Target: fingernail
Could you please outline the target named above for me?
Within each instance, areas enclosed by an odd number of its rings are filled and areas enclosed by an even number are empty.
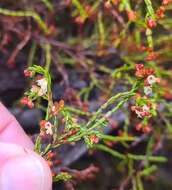
[[[51,188],[50,170],[49,169],[42,158],[37,157],[33,155],[29,155],[27,156],[19,156],[15,158],[8,160],[7,161],[0,169],[0,189],[3,190],[50,190]]]

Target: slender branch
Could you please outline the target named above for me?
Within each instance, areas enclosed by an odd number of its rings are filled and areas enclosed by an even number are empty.
[[[0,14],[7,16],[18,17],[29,17],[33,18],[42,29],[45,33],[49,33],[50,32],[48,27],[42,19],[36,12],[32,11],[15,11],[7,9],[1,8],[0,9]]]

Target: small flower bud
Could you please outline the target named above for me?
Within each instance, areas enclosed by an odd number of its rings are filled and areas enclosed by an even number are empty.
[[[24,76],[27,77],[32,77],[33,76],[33,72],[27,69],[25,69],[24,72]]]
[[[135,11],[130,10],[130,11],[127,12],[128,17],[129,21],[136,21],[137,17],[137,15]]]
[[[142,64],[136,64],[136,66],[135,66],[137,71],[138,71],[144,68],[144,65]]]
[[[41,120],[40,123],[41,130],[45,131],[44,130],[46,131],[44,132],[48,135],[49,133],[49,135],[53,135],[53,129],[52,131],[53,126],[50,122],[45,120]]]
[[[28,106],[29,108],[33,108],[34,107],[34,103],[31,101],[33,100],[31,100],[27,97],[23,97],[20,101],[21,104],[24,105]]]
[[[147,20],[147,24],[148,28],[153,29],[151,28],[155,28],[157,24],[155,20],[151,18],[150,18]]]
[[[155,82],[156,84],[156,77],[153,75],[149,75],[147,78],[147,80],[148,84],[153,85]]]
[[[150,126],[144,126],[143,128],[143,132],[147,134],[151,132],[152,130]]]
[[[110,1],[108,0],[104,3],[104,7],[108,9],[112,8],[112,5]]]
[[[42,78],[36,81],[37,84],[40,88],[39,95],[42,96],[46,94],[48,90],[48,81],[44,78]]]
[[[146,94],[147,96],[152,94],[152,88],[150,86],[145,86],[144,89],[145,96]]]
[[[172,0],[163,0],[162,5],[167,5],[172,2],[170,1]]]
[[[99,138],[95,135],[91,135],[90,138],[91,143],[96,144],[99,142]]]

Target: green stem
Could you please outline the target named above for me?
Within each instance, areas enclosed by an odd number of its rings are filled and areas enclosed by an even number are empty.
[[[112,149],[107,147],[107,146],[101,144],[98,144],[94,145],[94,148],[101,150],[110,154],[113,156],[123,160],[125,160],[125,155],[122,154]]]
[[[89,128],[89,131],[94,129],[98,127],[98,126],[102,126],[100,125],[105,122],[107,119],[108,118],[119,109],[124,105],[124,103],[128,101],[130,97],[134,96],[135,94],[136,93],[131,93],[133,94],[129,94],[131,95],[129,96],[123,100],[118,103],[113,109],[109,111],[101,118],[94,124]]]
[[[46,43],[45,46],[45,51],[46,59],[46,63],[45,67],[47,71],[49,71],[51,63],[51,45],[48,43]]]
[[[97,111],[87,124],[86,127],[89,127],[94,121],[95,123],[95,121],[98,117],[103,111],[105,109],[110,105],[114,103],[118,98],[122,98],[129,95],[131,93],[129,92],[122,92],[124,93],[119,93],[116,95],[112,97],[97,110]]]
[[[48,0],[41,0],[50,11],[53,11],[53,7],[52,3]]]
[[[31,46],[31,47],[28,58],[28,65],[27,63],[28,67],[29,67],[33,65],[34,63],[34,57],[36,50],[37,46],[35,42],[33,42]]]
[[[133,141],[137,140],[137,137],[124,136],[120,137],[121,136],[115,136],[115,137],[110,135],[106,135],[102,134],[101,137],[103,140],[107,140],[117,142],[129,141]]]
[[[86,19],[88,16],[87,12],[85,10],[82,5],[79,1],[80,0],[72,0],[72,3],[75,5],[83,19]]]
[[[93,115],[92,113],[86,112],[72,107],[66,106],[65,106],[64,110],[77,114],[83,116],[88,116],[89,117]]]
[[[127,157],[134,160],[140,161],[144,160],[142,161],[146,160],[145,161],[147,160],[153,162],[167,162],[167,159],[165,157],[159,156],[150,156],[148,157],[144,155],[140,155],[128,154]]]
[[[155,15],[154,11],[151,0],[144,0],[145,4],[146,4],[149,15],[150,16],[154,19],[155,19]]]

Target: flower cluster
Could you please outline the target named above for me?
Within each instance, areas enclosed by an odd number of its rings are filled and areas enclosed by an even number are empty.
[[[155,28],[157,25],[157,20],[163,18],[164,18],[165,15],[163,14],[165,14],[166,6],[170,4],[171,2],[172,4],[172,0],[163,0],[160,7],[157,9],[156,14],[156,18],[148,18],[147,23],[147,27],[151,29]]]
[[[25,77],[29,77],[30,78],[34,76],[34,73],[31,71],[27,69],[24,70],[24,75]]]
[[[172,0],[163,0],[162,3],[162,5],[170,5],[168,4],[172,3]]]
[[[53,130],[55,127],[50,121],[46,120],[41,120],[40,123],[40,136],[45,137],[43,136],[48,135],[52,136],[53,134]],[[49,117],[53,117],[58,115],[59,112],[63,109],[64,105],[64,101],[62,100],[58,101],[60,102],[56,102],[50,107],[49,116]]]
[[[145,59],[145,61],[156,61],[159,57],[159,55],[156,51],[155,53],[151,47],[140,46],[142,47],[137,47],[137,50],[142,53],[143,52],[147,53],[147,55]]]
[[[26,97],[23,97],[20,101],[21,104],[29,107],[30,109],[34,107],[34,104],[30,98],[25,96]]]
[[[140,123],[136,125],[136,130],[141,131],[145,133],[147,133],[151,132],[151,128],[149,124],[147,124],[149,118],[156,114],[156,107],[157,107],[152,97],[153,93],[153,91],[152,89],[155,84],[160,82],[160,79],[155,76],[155,72],[153,69],[147,68],[142,64],[136,64],[136,69],[135,76],[138,77],[143,85],[143,90],[144,94],[145,95],[141,96],[141,93],[137,93],[135,97],[135,105],[131,107],[131,109],[137,116],[139,118],[143,119],[143,122]]]
[[[150,75],[153,75],[155,72],[153,69],[145,68],[143,64],[136,64],[136,71],[135,76],[139,78],[144,78]]]
[[[142,132],[147,134],[151,132],[152,130],[151,126],[148,124],[138,123],[135,128],[136,128],[137,131],[142,131]]]
[[[61,100],[58,102],[53,102],[51,88],[51,76],[50,76],[48,71],[45,69],[39,66],[34,65],[34,66],[27,68],[29,69],[24,70],[24,74],[27,78],[31,79],[31,88],[25,93],[25,97],[22,98],[20,102],[21,102],[22,105],[25,105],[29,107],[29,108],[33,108],[34,106],[33,100],[34,101],[35,101],[39,98],[41,98],[47,101],[48,105],[47,109],[46,110],[46,114],[45,119],[40,121],[40,137],[51,136],[53,136],[55,129],[56,125],[55,127],[54,121],[53,123],[51,122],[55,120],[54,119],[59,113],[59,112],[63,110],[64,105],[64,101],[62,100]]]
[[[49,113],[53,116],[55,116],[63,109],[64,105],[64,100],[60,100],[59,102],[54,102],[54,103],[51,108],[51,113]]]
[[[47,79],[46,79],[42,77],[40,79],[36,80],[36,84],[38,85],[32,85],[31,91],[38,94],[40,96],[46,95],[48,86],[48,82]]]
[[[46,77],[42,74],[40,75],[36,75],[36,73],[32,68],[30,69],[29,69],[24,70],[24,73],[25,77],[32,78],[33,80],[33,82],[30,90],[26,93],[24,94],[26,95],[25,97],[21,99],[20,103],[23,105],[25,105],[29,107],[29,108],[33,108],[34,106],[34,105],[33,101],[38,97],[46,97],[48,92],[48,81]]]
[[[51,122],[45,120],[41,120],[40,123],[40,127],[41,131],[40,134],[41,136],[45,136],[45,134],[49,135],[53,135],[53,129],[54,127],[51,123]]]
[[[151,115],[152,107],[152,105],[150,101],[145,97],[144,98],[140,96],[141,97],[137,97],[136,101],[137,105],[131,107],[131,110],[135,112],[137,114],[138,118],[142,118],[147,117],[147,118],[151,117],[152,113]]]
[[[136,64],[136,71],[135,76],[139,78],[144,79],[144,92],[146,96],[151,95],[152,93],[152,88],[155,83],[159,83],[160,81],[160,79],[154,76],[156,75],[154,75],[155,71],[153,69],[145,68],[143,64]]]
[[[94,134],[90,136],[90,140],[91,144],[97,144],[99,141],[99,139],[97,135],[95,134]]]
[[[157,24],[155,20],[151,18],[150,17],[147,21],[147,27],[151,29],[156,27]]]
[[[128,13],[127,14],[129,21],[136,21],[137,19],[137,13],[135,11],[131,10],[130,10],[126,12]]]

